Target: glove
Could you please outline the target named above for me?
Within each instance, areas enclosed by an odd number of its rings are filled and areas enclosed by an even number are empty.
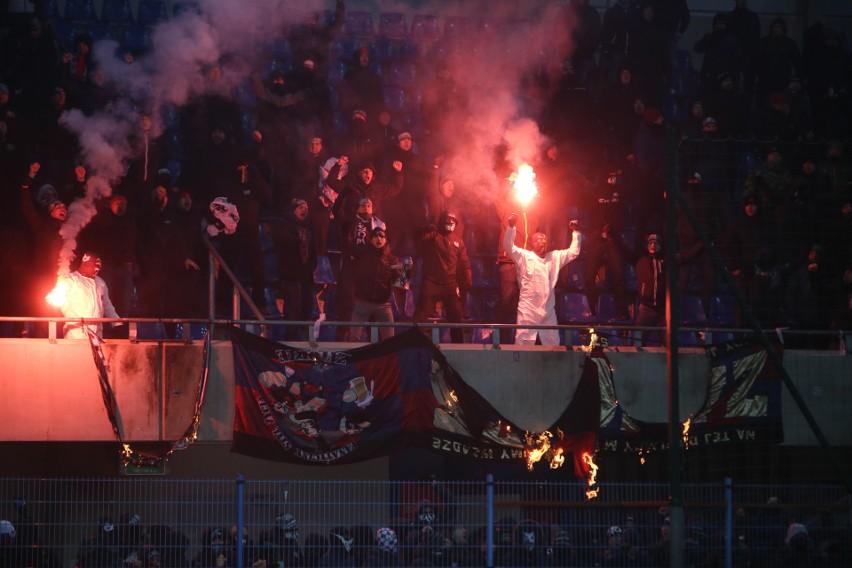
[[[517,215],[513,212],[508,218],[507,223],[509,227],[514,228],[516,225],[517,219]]]

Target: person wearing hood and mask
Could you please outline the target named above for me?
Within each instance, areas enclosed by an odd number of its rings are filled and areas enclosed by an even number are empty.
[[[279,294],[284,300],[284,318],[290,321],[305,321],[311,317],[314,305],[314,284],[313,273],[317,263],[314,233],[310,221],[308,203],[302,199],[292,199],[289,216],[278,226],[275,235],[277,248],[280,286]],[[289,334],[292,339],[297,339],[302,332],[297,331]]]
[[[517,217],[514,213],[507,220],[508,225],[503,238],[503,248],[515,263],[520,287],[517,315],[517,324],[522,325],[557,325],[554,290],[560,269],[579,256],[581,248],[577,221],[569,221],[572,232],[571,246],[567,249],[547,251],[547,236],[543,233],[534,233],[531,238],[531,252],[514,245]],[[515,344],[535,344],[537,340],[543,345],[559,345],[559,332],[554,329],[530,329],[518,328],[515,335]]]
[[[443,211],[437,225],[430,225],[421,233],[419,243],[422,260],[422,280],[419,299],[414,317],[415,321],[424,322],[434,313],[437,302],[442,302],[447,321],[451,323],[460,323],[463,318],[463,306],[460,298],[472,287],[471,265],[462,237],[455,232],[458,222],[456,215],[449,211]],[[463,343],[462,329],[454,328],[451,332],[452,342]]]
[[[353,251],[354,260],[353,264],[354,298],[351,321],[356,322],[394,322],[390,301],[390,296],[394,280],[402,274],[402,266],[387,244],[387,233],[383,227],[376,227],[370,232],[370,247],[359,247]],[[392,337],[394,333],[394,327],[381,327],[377,330],[382,340]],[[357,341],[362,337],[363,328],[353,327],[350,331],[350,338]]]
[[[659,234],[648,234],[646,242],[647,254],[642,256],[635,264],[636,280],[639,304],[636,321],[636,325],[640,327],[664,327],[666,322],[665,317],[666,276],[665,265]],[[655,339],[659,342],[659,334],[654,333]],[[646,339],[645,344],[648,344],[650,337]]]
[[[754,85],[757,107],[767,104],[772,93],[782,91],[787,88],[789,80],[792,76],[802,76],[802,58],[800,48],[796,41],[788,36],[788,28],[784,18],[779,17],[774,19],[770,25],[769,34],[761,39],[756,48],[747,87]]]

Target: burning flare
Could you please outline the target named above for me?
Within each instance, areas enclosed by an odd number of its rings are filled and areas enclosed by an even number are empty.
[[[67,294],[69,290],[70,286],[66,278],[60,275],[55,286],[45,297],[45,299],[51,306],[60,307],[64,305]]]
[[[593,456],[587,452],[582,455],[583,462],[590,466],[590,472],[587,484],[588,488],[586,492],[586,497],[590,500],[597,497],[599,490],[595,487],[598,468],[597,464],[594,461]]]
[[[538,188],[535,181],[536,175],[532,167],[527,162],[518,167],[517,171],[512,173],[509,178],[509,181],[513,182],[516,200],[525,208],[529,203],[538,193]]]

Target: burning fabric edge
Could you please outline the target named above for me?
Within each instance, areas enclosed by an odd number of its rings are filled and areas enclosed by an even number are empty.
[[[418,447],[473,459],[526,461],[528,469],[533,467],[533,456],[544,457],[552,469],[561,466],[569,452],[573,457],[575,476],[588,478],[591,468],[581,455],[595,453],[599,415],[598,377],[594,366],[586,364],[572,400],[547,432],[522,434],[522,430],[503,417],[449,365],[441,351],[415,329],[378,343],[346,351],[312,352],[280,344],[232,327],[236,387],[234,433],[232,451],[269,460],[314,465],[353,463],[391,454],[405,447]]]

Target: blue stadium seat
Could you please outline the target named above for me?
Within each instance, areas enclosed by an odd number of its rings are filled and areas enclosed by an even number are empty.
[[[405,39],[408,35],[408,30],[406,17],[404,13],[398,12],[382,12],[379,16],[379,34],[391,39]]]
[[[142,25],[155,25],[168,19],[168,10],[164,1],[160,0],[139,0],[136,21]]]
[[[494,37],[499,34],[503,27],[503,21],[499,19],[487,17],[483,17],[478,20],[477,25],[477,33],[486,37]]]
[[[336,86],[341,84],[348,68],[346,62],[340,59],[336,59],[329,62],[329,72],[328,81],[331,86]]]
[[[736,308],[736,302],[732,296],[715,296],[710,299],[709,313],[709,318],[711,323],[722,326],[729,326],[733,324],[735,320]]]
[[[595,317],[592,315],[588,300],[585,294],[577,292],[557,291],[556,303],[557,317],[558,321],[562,324],[585,323],[590,323],[595,321]]]
[[[189,0],[188,1],[180,0],[176,0],[173,6],[172,14],[175,18],[187,12],[202,15],[202,10],[200,5],[198,2]]]
[[[292,47],[288,39],[282,35],[273,39],[270,46],[270,54],[273,58],[285,61],[292,65]]]
[[[58,0],[42,0],[42,6],[39,15],[43,20],[56,20],[60,19],[60,15],[59,4]]]
[[[704,324],[708,322],[704,307],[700,297],[693,295],[683,295],[681,298],[681,323],[688,325]]]
[[[141,322],[137,324],[137,340],[147,340],[151,341],[156,340],[164,340],[168,339],[165,329],[164,324],[159,322]]]
[[[561,271],[561,280],[565,281],[559,283],[562,285],[577,290],[583,290],[585,283],[585,262],[582,258],[578,258],[568,264],[568,266]]]
[[[177,107],[172,104],[164,104],[160,106],[160,118],[164,130],[178,130],[180,127],[180,116]]]
[[[55,36],[63,48],[71,51],[74,47],[74,41],[79,32],[74,23],[70,21],[61,19],[55,19],[50,24],[54,31]]]
[[[104,22],[115,24],[131,24],[135,23],[132,7],[129,0],[103,0],[100,20]]]
[[[624,272],[625,290],[628,292],[634,292],[637,290],[637,286],[635,268],[633,264],[626,262],[624,264]]]
[[[492,257],[473,257],[471,260],[472,279],[474,287],[492,287],[499,286],[499,276],[497,272],[497,267]]]
[[[680,331],[678,334],[678,339],[680,347],[700,347],[704,346],[704,344],[699,336],[698,332],[688,331]]]
[[[239,106],[246,108],[254,108],[257,104],[258,101],[256,92],[253,86],[249,80],[245,80],[236,85],[233,92],[234,99]]]
[[[603,345],[610,347],[616,347],[626,345],[626,340],[621,337],[616,330],[595,328],[595,330],[599,338],[599,342]]]
[[[394,61],[389,63],[386,84],[395,85],[405,87],[415,85],[418,79],[417,68],[413,62],[407,61]]]
[[[430,14],[415,14],[412,19],[411,34],[412,40],[419,44],[427,44],[438,40],[441,36],[441,31],[439,22],[437,16]]]
[[[370,50],[373,59],[379,62],[384,63],[400,60],[402,57],[402,43],[398,41],[385,36],[380,35],[370,44]]]
[[[385,105],[391,113],[404,113],[409,109],[406,101],[406,94],[404,89],[399,86],[390,85],[385,87],[383,93]]]
[[[347,34],[340,34],[332,40],[331,45],[330,52],[333,59],[340,59],[346,62],[352,61],[356,51],[360,46],[358,38]]]
[[[617,321],[614,294],[610,293],[602,293],[598,295],[597,306],[597,319],[601,322],[610,323],[614,323]]]
[[[118,41],[120,36],[121,29],[117,26],[112,25],[104,22],[93,21],[81,25],[92,37],[94,41],[105,40],[109,40]]]
[[[463,16],[450,16],[445,19],[443,34],[443,38],[450,40],[464,40],[469,39],[474,30],[473,29],[473,24],[470,18]]]
[[[347,11],[343,28],[343,33],[358,37],[372,37],[375,32],[374,24],[371,13],[366,11]]]
[[[208,326],[205,324],[196,323],[194,324],[176,324],[175,335],[176,339],[187,339],[186,335],[187,327],[189,332],[189,339],[195,341],[201,341],[205,339],[208,331]]]
[[[148,50],[151,45],[151,27],[134,24],[126,25],[121,28],[119,43],[121,48],[127,50],[134,52],[143,52]]]
[[[414,293],[410,288],[409,290],[405,290],[404,301],[404,305],[402,306],[398,305],[396,294],[391,294],[391,305],[395,321],[410,320],[414,315],[416,307]]]
[[[97,21],[97,17],[94,0],[66,0],[64,14],[66,20],[78,22],[90,22]]]

